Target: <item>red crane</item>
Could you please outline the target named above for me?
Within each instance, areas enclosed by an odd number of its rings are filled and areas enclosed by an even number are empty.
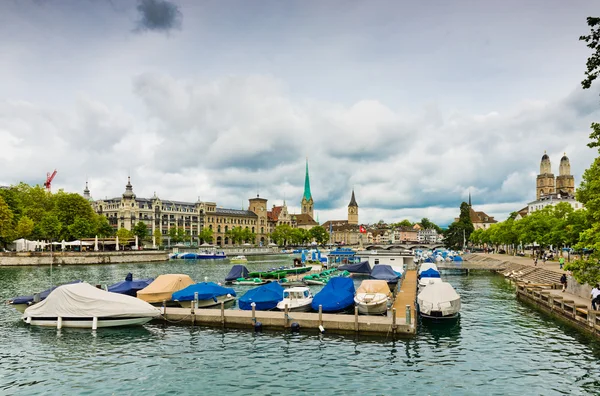
[[[51,183],[57,173],[57,169],[56,171],[55,169],[51,175],[48,171],[46,181],[45,180],[44,185],[47,191],[50,192],[51,190]]]

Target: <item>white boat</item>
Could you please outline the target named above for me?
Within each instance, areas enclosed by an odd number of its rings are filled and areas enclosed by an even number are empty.
[[[369,315],[381,315],[387,313],[388,303],[392,294],[391,293],[388,284],[385,280],[364,280],[357,290],[354,300],[358,308],[359,313]]]
[[[303,312],[311,310],[311,304],[313,299],[313,295],[308,287],[293,287],[286,289],[283,293],[283,300],[277,304],[277,309],[284,311],[286,306],[288,307],[288,311],[293,312]]]
[[[238,255],[230,259],[231,264],[232,263],[236,263],[238,264],[242,263],[246,263],[248,261],[246,257],[242,255]]]
[[[460,296],[448,282],[440,282],[430,284],[420,291],[417,297],[418,310],[422,317],[432,319],[453,319],[458,317],[461,306]]]
[[[22,318],[29,325],[55,327],[93,328],[138,325],[146,323],[160,315],[160,310],[137,298],[126,295],[108,292],[97,288],[87,283],[77,283],[58,287],[44,300],[26,309]]]
[[[419,279],[418,284],[419,290],[420,290],[431,284],[437,283],[441,283],[443,279],[439,278],[432,278],[426,277],[428,278],[421,278]]]

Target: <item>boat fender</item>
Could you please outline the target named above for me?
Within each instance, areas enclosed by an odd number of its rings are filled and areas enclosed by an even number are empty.
[[[298,333],[300,330],[300,326],[297,322],[293,322],[292,324],[291,322],[291,332],[294,333]]]
[[[319,325],[319,330],[321,333],[325,333],[325,330],[323,326],[321,325]]]
[[[254,324],[254,328],[255,332],[262,332],[262,323],[258,321]]]

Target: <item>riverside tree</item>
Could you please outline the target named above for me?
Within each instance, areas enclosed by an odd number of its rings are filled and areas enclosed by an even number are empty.
[[[460,215],[457,221],[451,224],[444,233],[444,242],[447,248],[458,250],[463,248],[466,240],[467,242],[474,230],[474,228],[470,216],[470,207],[466,202],[462,202],[460,208]]]
[[[311,228],[309,232],[311,237],[320,245],[322,245],[326,244],[329,240],[330,235],[329,234],[325,228],[321,226],[316,226],[312,228]]]

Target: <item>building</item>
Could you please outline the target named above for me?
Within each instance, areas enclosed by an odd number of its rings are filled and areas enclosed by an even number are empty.
[[[367,242],[367,238],[363,241],[363,235],[360,231],[361,226],[358,224],[359,218],[358,205],[355,198],[355,193],[353,188],[350,202],[348,205],[348,216],[347,220],[330,220],[324,223],[323,227],[330,232],[330,242],[338,244],[358,244],[362,242]]]
[[[471,195],[469,192],[469,197],[468,201],[469,211],[470,218],[475,230],[480,229],[487,229],[493,224],[497,223],[493,216],[488,216],[485,212],[481,211],[475,211],[472,206],[471,199]],[[459,218],[455,218],[455,221],[459,221]]]
[[[394,229],[394,233],[393,243],[413,243],[418,242],[418,236],[421,230],[417,230],[412,227],[398,227]]]
[[[440,236],[436,230],[436,229],[431,228],[433,229],[422,229],[418,231],[417,240],[421,243],[425,243],[434,244],[439,242],[440,238]]]
[[[306,160],[305,182],[304,187],[304,191],[303,196],[301,202],[301,213],[292,216],[295,227],[304,229],[309,230],[320,224],[314,220],[314,201],[311,193],[310,184],[309,172],[308,165],[308,160]]]
[[[271,211],[267,211],[267,217],[269,229],[269,233],[273,232],[277,226],[282,225],[287,225],[293,228],[296,228],[296,223],[295,216],[289,213],[285,200],[284,199],[283,204],[284,205],[278,206],[273,205]]]
[[[183,228],[185,233],[192,242],[198,242],[198,236],[205,226],[213,231],[213,241],[216,245],[223,246],[233,245],[227,232],[236,226],[249,229],[256,235],[256,239],[250,243],[265,245],[268,241],[267,200],[259,197],[249,199],[249,210],[227,209],[219,207],[213,202],[205,202],[201,201],[193,202],[162,200],[156,194],[151,198],[138,198],[133,191],[129,176],[125,191],[122,196],[109,199],[91,201],[93,208],[97,213],[106,217],[111,225],[116,229],[123,228],[130,230],[139,222],[145,223],[152,236],[157,229],[165,240],[169,240],[169,230],[173,228]],[[91,196],[86,184],[84,196],[91,200]]]

